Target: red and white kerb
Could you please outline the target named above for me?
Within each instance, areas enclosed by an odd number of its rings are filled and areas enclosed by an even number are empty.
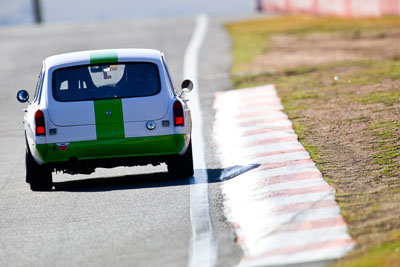
[[[327,184],[307,152],[299,142],[288,117],[282,111],[283,107],[273,85],[267,85],[253,88],[224,92],[216,94],[214,107],[216,111],[216,120],[214,124],[214,138],[218,148],[218,153],[224,168],[242,165],[259,164],[259,167],[223,183],[221,187],[224,197],[225,215],[235,228],[238,237],[237,241],[244,249],[245,255],[240,264],[242,266],[272,266],[337,259],[343,256],[353,248],[354,242],[348,234],[346,224],[335,201],[335,190]]]

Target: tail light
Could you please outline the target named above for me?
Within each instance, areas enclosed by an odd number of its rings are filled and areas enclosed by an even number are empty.
[[[44,136],[45,134],[45,123],[44,114],[41,110],[37,110],[39,111],[36,111],[35,116],[36,134],[38,136]]]
[[[173,106],[174,120],[174,125],[177,126],[184,126],[184,116],[183,107],[180,101],[175,101]]]

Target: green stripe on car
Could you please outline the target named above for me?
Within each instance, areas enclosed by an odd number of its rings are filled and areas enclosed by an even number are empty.
[[[95,116],[96,126],[96,134],[98,140],[106,139],[119,138],[125,138],[123,112],[122,103],[122,99],[107,99],[105,100],[95,100],[94,103]]]
[[[98,140],[115,138],[124,138],[124,123],[123,116],[122,103],[121,99],[109,99],[105,100],[95,100],[94,103],[96,126],[96,132]],[[96,51],[90,53],[90,64],[97,64],[118,63],[118,55],[116,51],[106,51]]]
[[[118,61],[118,55],[116,51],[98,51],[94,52],[91,52],[90,55],[90,64],[100,64],[113,63],[117,63]]]
[[[68,161],[71,157],[75,157],[79,160],[126,157],[147,156],[151,156],[172,155],[177,154],[185,147],[185,135],[182,134],[174,135],[156,136],[131,138],[111,139],[74,142],[69,143],[68,146],[64,152],[60,149],[56,143],[48,144],[37,144],[33,152],[45,163]]]

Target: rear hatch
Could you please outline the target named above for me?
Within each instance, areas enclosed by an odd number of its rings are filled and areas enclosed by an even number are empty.
[[[168,110],[168,94],[161,89],[161,83],[159,71],[156,64],[149,62],[133,62],[131,63],[101,64],[63,68],[53,72],[53,96],[56,101],[49,105],[49,112],[51,121],[58,126],[96,125],[96,132],[116,137],[123,136],[123,123],[163,119]]]

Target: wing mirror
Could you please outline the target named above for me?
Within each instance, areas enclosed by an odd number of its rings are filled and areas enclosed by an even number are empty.
[[[181,93],[178,95],[180,96],[184,93],[188,93],[193,90],[193,82],[191,80],[187,79],[183,81],[181,85],[181,89],[182,89]]]
[[[17,100],[22,103],[28,102],[29,98],[29,93],[25,90],[20,90],[19,92],[18,90],[17,96]]]

